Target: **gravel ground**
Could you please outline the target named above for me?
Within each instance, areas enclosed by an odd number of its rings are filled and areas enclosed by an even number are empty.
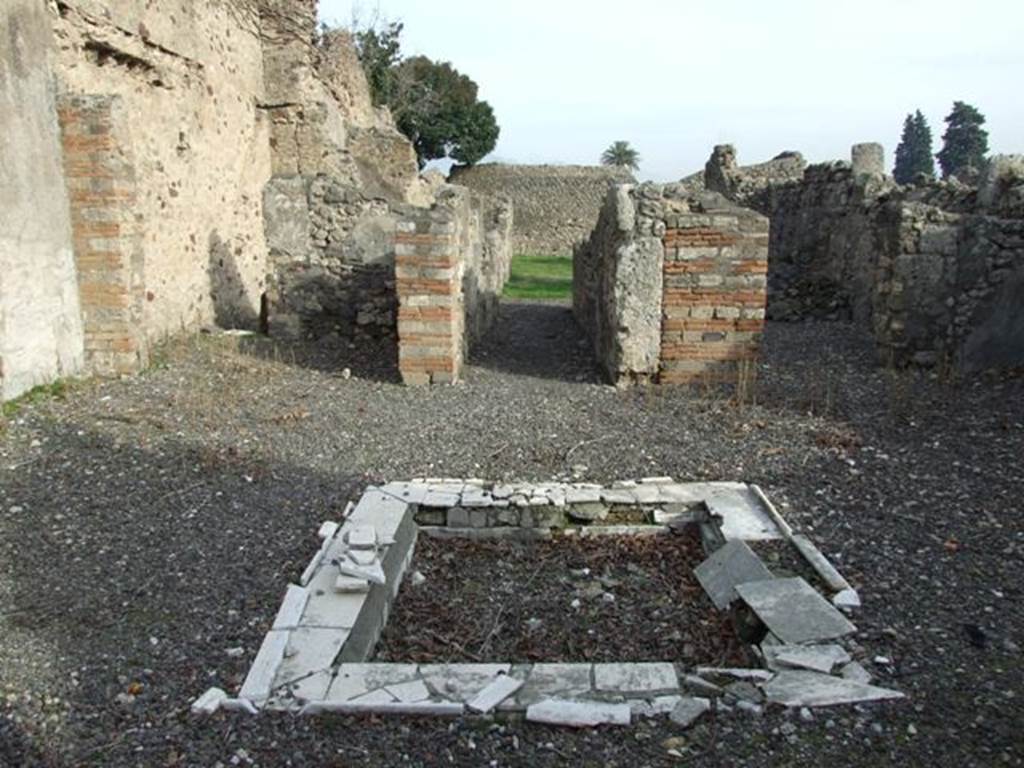
[[[378,647],[377,661],[436,663],[501,661],[514,663],[557,662],[673,661],[695,666],[742,666],[751,661],[732,629],[730,618],[716,610],[692,572],[705,557],[696,525],[687,532],[665,537],[585,539],[558,539],[542,542],[439,540],[420,535],[411,568],[425,578],[421,584],[406,578]]]
[[[670,745],[695,765],[1021,765],[1024,760],[1024,619],[1022,585],[1024,554],[1024,379],[978,379],[951,387],[925,375],[889,373],[873,365],[869,339],[839,324],[769,325],[757,404],[739,408],[717,394],[654,389],[620,392],[601,384],[564,306],[509,304],[459,386],[413,390],[395,386],[393,361],[345,347],[311,353],[203,336],[168,349],[151,371],[132,380],[76,384],[66,398],[23,408],[0,439],[0,764],[72,766],[357,765],[668,765]],[[810,722],[786,713],[724,716],[683,733],[661,720],[622,730],[571,732],[521,724],[226,716],[193,722],[187,705],[211,684],[236,691],[289,582],[297,578],[316,544],[315,530],[369,483],[418,476],[477,476],[497,480],[538,481],[574,475],[595,482],[665,473],[684,480],[721,479],[759,482],[793,524],[807,530],[863,594],[858,641],[889,663],[868,664],[881,682],[907,692],[908,702],[816,712]]]

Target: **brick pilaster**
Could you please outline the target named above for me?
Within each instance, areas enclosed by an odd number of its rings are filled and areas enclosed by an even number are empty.
[[[117,97],[101,96],[62,97],[58,108],[65,174],[69,192],[74,251],[85,335],[86,363],[92,372],[99,375],[118,375],[136,372],[147,364],[147,345],[141,326],[142,290],[142,266],[134,214],[136,199],[135,171],[126,147],[118,140],[115,122]]]
[[[435,212],[425,211],[399,222],[395,240],[396,290],[399,302],[398,319],[399,366],[404,384],[411,385],[454,383],[460,377],[463,361],[464,310],[461,290],[462,270],[457,229],[454,220],[444,220]]]

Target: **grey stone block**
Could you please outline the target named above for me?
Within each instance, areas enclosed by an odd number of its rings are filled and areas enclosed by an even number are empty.
[[[772,574],[760,559],[744,541],[734,540],[728,542],[714,553],[694,570],[694,574],[719,611],[727,609],[731,602],[739,598],[736,590],[737,585],[751,582],[772,580]]]
[[[526,719],[531,722],[572,727],[591,727],[599,725],[629,725],[631,721],[631,712],[628,704],[617,704],[589,701],[588,702],[548,699],[531,705],[527,708]]]
[[[769,630],[788,644],[794,645],[837,638],[856,632],[856,627],[850,622],[802,578],[791,578],[747,583],[736,586],[737,592]]]
[[[787,671],[779,673],[769,682],[762,686],[769,703],[780,704],[787,707],[824,706],[904,698],[902,693],[869,685],[855,681],[809,671]]]
[[[708,699],[700,698],[685,698],[679,702],[670,714],[670,720],[674,723],[683,727],[687,728],[691,726],[711,709],[711,704]]]

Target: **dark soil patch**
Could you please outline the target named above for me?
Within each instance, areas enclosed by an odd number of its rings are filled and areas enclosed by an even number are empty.
[[[691,571],[705,558],[697,534],[689,533],[659,537],[608,536],[597,539],[560,538],[535,542],[440,540],[421,535],[411,568],[426,578],[419,586],[407,576],[378,647],[377,661],[470,662],[493,660],[516,662],[673,661],[691,664],[744,663],[746,652],[734,634],[728,617],[715,610]]]

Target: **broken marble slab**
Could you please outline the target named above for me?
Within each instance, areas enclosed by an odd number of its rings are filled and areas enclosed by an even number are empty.
[[[368,593],[351,592],[345,593],[337,591],[337,581],[340,574],[335,567],[323,568],[312,581],[309,587],[309,597],[299,623],[299,627],[311,627],[349,629],[354,627],[368,599]]]
[[[493,499],[491,494],[479,488],[467,488],[461,495],[460,502],[460,506],[468,508],[474,508],[489,507],[493,505]]]
[[[467,705],[470,710],[479,713],[486,714],[495,708],[519,690],[524,685],[525,680],[503,674],[498,676],[486,687],[477,694]]]
[[[286,679],[288,674],[287,661],[280,670],[275,682],[275,695],[285,704],[288,700],[289,695],[292,701],[302,704],[312,701],[324,699],[333,680],[333,672],[329,669],[324,669],[291,679]]]
[[[261,702],[269,698],[275,676],[284,658],[291,632],[287,630],[269,631],[265,637],[239,692],[238,698],[256,702]]]
[[[831,674],[835,668],[851,661],[849,653],[841,646],[834,644],[820,645],[794,646],[789,645],[775,646],[766,646],[762,648],[767,666],[771,669],[777,670],[790,669],[804,669],[827,674]]]
[[[571,727],[591,727],[599,725],[629,725],[631,721],[630,704],[589,701],[585,702],[555,699],[547,699],[528,706],[526,713],[526,721]]]
[[[652,718],[661,715],[670,714],[685,697],[678,695],[664,695],[655,697],[652,699],[632,699],[628,702],[630,706],[631,712],[634,717],[643,717]]]
[[[357,663],[346,663],[340,665],[324,700],[333,703],[349,702],[364,696],[368,693],[386,688],[390,688],[419,680],[417,664]]]
[[[335,628],[301,627],[290,633],[285,655],[276,677],[278,685],[286,681],[293,680],[330,668],[335,661],[349,635],[348,630]]]
[[[771,632],[789,645],[797,645],[837,638],[856,632],[856,627],[850,622],[803,579],[796,577],[747,583],[735,586],[737,593]]]
[[[904,698],[904,693],[882,688],[851,680],[810,671],[794,670],[778,672],[772,680],[761,685],[769,703],[782,705],[788,707],[800,707],[827,706]]]
[[[844,666],[840,671],[840,674],[843,678],[857,682],[868,684],[872,682],[873,677],[863,665],[855,661],[852,661]]]
[[[293,628],[298,626],[309,599],[309,590],[295,585],[289,585],[284,598],[273,623],[272,630],[280,630]]]
[[[672,663],[599,663],[593,665],[595,689],[599,691],[625,695],[663,693],[677,691],[679,687],[678,675]]]
[[[416,679],[408,682],[386,686],[384,690],[390,694],[398,701],[404,703],[415,703],[425,701],[430,699],[430,692],[424,682],[420,679]]]
[[[386,689],[376,689],[360,696],[351,699],[349,704],[362,706],[392,704],[396,702],[396,698]]]
[[[766,566],[747,544],[741,540],[731,540],[720,548],[694,569],[695,576],[718,610],[726,610],[731,603],[739,597],[736,591],[736,585],[752,582],[771,580],[773,576]]]
[[[517,698],[518,704],[527,706],[548,698],[574,699],[590,695],[592,691],[592,664],[554,663],[537,663],[531,668],[525,684],[518,693]]]
[[[687,697],[680,700],[671,712],[669,717],[672,722],[685,728],[692,726],[693,724],[711,709],[711,701],[705,698],[693,697]]]
[[[422,664],[419,669],[421,675],[431,689],[444,698],[464,703],[474,699],[500,674],[509,674],[512,665],[500,664]]]
[[[784,536],[770,514],[761,503],[759,499],[747,484],[721,483],[707,483],[704,502],[711,514],[721,520],[720,524],[722,533],[727,540],[759,541],[780,539]]]
[[[615,504],[632,505],[637,502],[636,496],[628,489],[602,489],[601,494],[601,501],[607,504]]]

